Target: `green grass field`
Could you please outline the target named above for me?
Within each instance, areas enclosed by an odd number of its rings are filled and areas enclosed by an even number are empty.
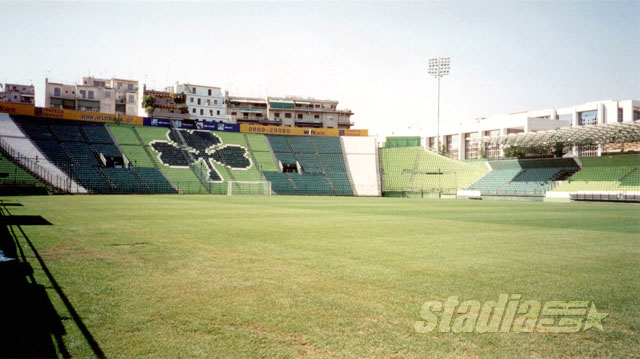
[[[205,195],[4,197],[5,201],[22,203],[25,207],[10,207],[12,215],[41,215],[54,225],[22,227],[97,343],[108,358],[583,358],[631,358],[640,356],[640,206],[628,204],[570,203],[540,203],[372,198],[273,197],[234,197]],[[500,293],[519,293],[524,300],[592,300],[600,312],[610,313],[603,322],[604,333],[595,328],[573,334],[525,333],[417,333],[414,329],[423,302],[457,296],[462,300],[497,300]],[[22,236],[17,236],[39,283],[44,284],[65,328],[64,345],[75,358],[93,357],[91,348],[48,281]]]

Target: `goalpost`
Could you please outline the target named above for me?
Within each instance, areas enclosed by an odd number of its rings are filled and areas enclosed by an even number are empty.
[[[227,195],[264,195],[271,196],[271,182],[267,181],[229,181],[228,186]]]

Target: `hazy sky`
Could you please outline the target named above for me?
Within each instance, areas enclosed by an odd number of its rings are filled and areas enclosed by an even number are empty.
[[[0,42],[3,48],[0,58],[0,82],[34,83],[38,105],[44,105],[44,78],[71,83],[79,82],[82,76],[133,78],[158,90],[177,81],[222,87],[233,95],[256,96],[292,95],[340,100],[340,107],[352,109],[357,128],[369,128],[372,134],[406,133],[406,128],[435,127],[436,109],[436,81],[427,76],[427,58],[451,56],[451,74],[442,81],[441,120],[444,127],[479,117],[517,111],[569,106],[595,100],[640,98],[640,1],[614,2],[495,2],[342,2],[126,3],[65,2],[61,3],[0,2]]]

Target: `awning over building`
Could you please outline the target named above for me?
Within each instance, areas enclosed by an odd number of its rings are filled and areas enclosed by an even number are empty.
[[[98,101],[92,101],[82,100],[78,100],[78,106],[81,107],[85,107],[100,108],[100,102]]]
[[[566,145],[579,145],[596,144],[617,143],[640,142],[640,122],[625,122],[600,125],[586,126],[581,126],[547,131],[513,134],[492,137],[486,136],[473,140],[488,144],[493,144],[513,146],[521,146],[550,145],[558,143],[562,143]]]
[[[229,102],[236,103],[259,103],[266,104],[266,102],[265,100],[255,99],[243,99],[231,98],[230,97]]]
[[[269,104],[271,108],[278,109],[291,109],[295,107],[295,105],[293,101],[287,100],[270,100]]]

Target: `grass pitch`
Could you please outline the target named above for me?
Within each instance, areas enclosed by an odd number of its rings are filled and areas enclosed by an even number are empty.
[[[11,213],[41,215],[54,225],[22,227],[91,334],[108,358],[517,358],[637,358],[640,346],[640,206],[625,204],[567,203],[541,203],[359,198],[178,196],[92,196],[11,197],[3,200],[22,203],[24,207],[10,207]],[[593,300],[600,312],[610,313],[603,322],[604,333],[594,328],[574,334],[512,333],[416,333],[414,326],[424,301],[457,296],[462,300],[497,300],[500,293],[517,293],[531,300]],[[47,292],[65,326],[64,345],[75,358],[93,357],[93,352],[55,291],[49,287]],[[17,238],[40,283],[49,283],[23,238]]]

